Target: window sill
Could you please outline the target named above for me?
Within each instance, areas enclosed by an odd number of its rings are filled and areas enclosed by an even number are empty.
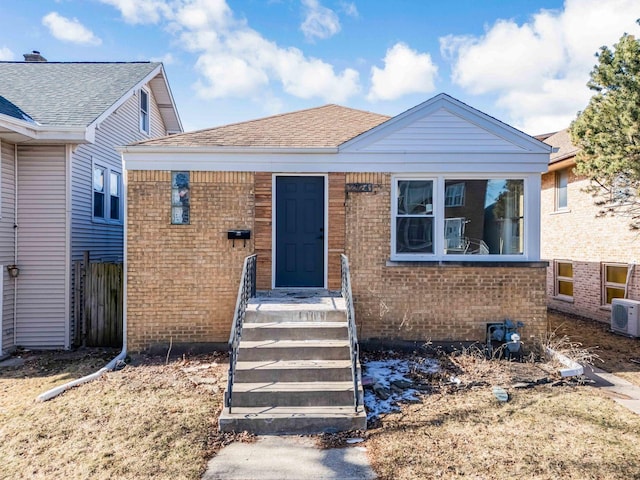
[[[108,225],[119,226],[123,226],[123,221],[119,220],[111,220],[100,218],[94,218],[96,217],[92,218],[92,223],[100,225]]]
[[[550,215],[558,215],[562,214],[571,213],[572,211],[571,209],[565,208],[566,209],[562,209],[556,210],[550,213]]]
[[[600,310],[605,311],[611,311],[611,306],[610,304],[608,305],[601,305],[599,308]]]
[[[561,295],[558,295],[551,297],[553,300],[561,301],[562,302],[574,304],[574,298],[572,297],[565,296]]]
[[[385,266],[388,267],[485,267],[489,268],[496,267],[519,268],[525,267],[528,268],[545,268],[549,266],[549,263],[545,261],[473,261],[447,260],[429,260],[425,261],[415,260],[388,260]]]

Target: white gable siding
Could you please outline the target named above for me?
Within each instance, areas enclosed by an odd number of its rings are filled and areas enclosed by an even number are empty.
[[[14,166],[14,159],[15,145],[0,141],[1,177],[0,193],[1,197],[0,240],[0,265],[2,269],[0,273],[3,284],[0,315],[2,315],[2,328],[0,332],[2,336],[2,349],[4,353],[13,347],[14,323],[14,288],[15,280],[10,278],[6,270],[6,265],[14,264],[14,226],[15,222],[14,209],[15,205]]]
[[[364,152],[471,152],[475,153],[494,152],[523,152],[524,150],[511,142],[441,107],[427,116],[418,119],[393,131],[358,150]]]
[[[65,291],[66,257],[66,171],[64,146],[20,146],[18,150],[18,222],[19,228],[18,261],[21,271],[18,279],[16,344],[24,347],[41,348],[63,348],[67,346]]]

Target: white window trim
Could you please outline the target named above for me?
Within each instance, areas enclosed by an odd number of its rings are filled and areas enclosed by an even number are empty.
[[[122,225],[124,209],[123,194],[124,184],[123,186],[122,172],[117,169],[108,167],[107,165],[98,161],[94,161],[92,157],[91,172],[91,183],[90,187],[91,195],[91,217],[93,223],[103,224]],[[93,184],[93,176],[95,168],[103,168],[105,173],[104,184],[104,217],[98,217],[94,216],[95,198],[95,192]],[[111,211],[110,184],[112,172],[118,174],[120,186],[119,218],[118,220],[112,219],[110,215]]]
[[[606,307],[610,307],[612,303],[607,303],[607,288],[613,288],[625,290],[626,288],[626,282],[621,284],[614,282],[608,282],[607,279],[607,273],[606,275],[607,266],[622,267],[626,267],[627,271],[627,277],[629,270],[629,265],[625,263],[615,262],[602,262],[601,267],[601,306]]]
[[[573,273],[573,262],[570,260],[554,260],[554,295],[562,299],[574,299],[573,295],[570,296],[560,293],[559,284],[560,281],[569,283],[569,282],[573,284],[575,289],[574,279],[572,275],[572,277],[566,277],[559,275],[559,264],[571,264]]]
[[[465,173],[461,172],[443,175],[405,174],[391,175],[391,248],[390,261],[430,261],[453,262],[528,262],[540,260],[540,210],[539,193],[536,197],[535,192],[540,190],[540,174],[525,174]],[[476,254],[472,255],[458,254],[444,254],[445,230],[445,200],[444,196],[445,182],[449,180],[475,180],[473,179],[488,180],[496,179],[517,180],[523,180],[524,208],[524,223],[523,254],[500,255],[496,254]],[[396,234],[395,223],[397,211],[397,185],[399,180],[433,180],[434,216],[434,254],[426,254],[396,253]]]
[[[140,88],[140,93],[138,97],[139,128],[140,132],[148,136],[150,135],[151,127],[151,97],[148,89],[144,88]],[[147,109],[146,113],[147,117],[147,130],[142,129],[142,120],[143,110],[141,104],[142,92],[146,93],[147,103]]]

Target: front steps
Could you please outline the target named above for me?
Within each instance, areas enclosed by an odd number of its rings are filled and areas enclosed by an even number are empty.
[[[366,414],[362,405],[355,411],[346,311],[343,298],[328,295],[326,291],[321,294],[273,292],[251,299],[247,308],[239,350],[232,396],[233,406],[230,414],[226,407],[219,418],[219,430],[224,431],[247,431],[257,434],[305,434],[341,431],[366,428]],[[362,404],[362,390],[358,365],[358,394]]]

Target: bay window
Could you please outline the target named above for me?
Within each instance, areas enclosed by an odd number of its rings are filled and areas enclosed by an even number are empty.
[[[471,256],[508,256],[516,260],[523,257],[525,252],[525,179],[499,178],[414,178],[396,177],[393,181],[392,194],[393,198],[392,258],[396,260],[429,260],[452,259],[458,255]]]

